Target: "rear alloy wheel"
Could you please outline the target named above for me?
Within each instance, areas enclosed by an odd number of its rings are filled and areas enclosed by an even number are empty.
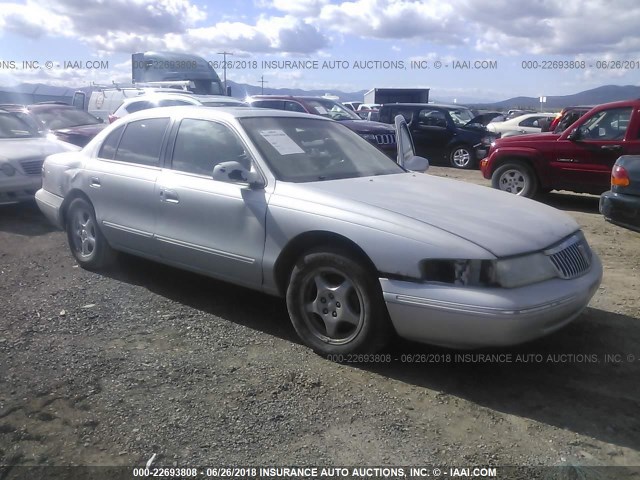
[[[286,296],[288,309],[293,325],[301,339],[316,352],[322,355],[359,353],[368,353],[380,350],[389,339],[390,327],[387,311],[376,275],[353,260],[345,252],[310,252],[299,259],[291,274]]]
[[[459,145],[452,148],[449,154],[450,163],[453,167],[461,169],[470,169],[474,167],[475,163],[475,154],[472,148],[463,145]]]
[[[66,215],[66,226],[68,242],[73,255],[81,267],[91,270],[103,268],[109,265],[112,261],[115,255],[113,251],[102,234],[97,223],[94,210],[91,204],[82,198],[77,198],[71,202]]]
[[[514,161],[503,164],[495,170],[492,176],[492,186],[497,189],[520,196],[531,198],[536,195],[538,188],[538,183],[535,174],[531,168],[522,162]]]

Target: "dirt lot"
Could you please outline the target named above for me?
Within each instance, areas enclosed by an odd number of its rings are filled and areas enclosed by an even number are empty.
[[[600,255],[606,268],[602,285],[585,313],[569,327],[549,337],[520,347],[480,352],[510,354],[513,361],[492,363],[455,360],[457,352],[397,340],[387,351],[395,360],[389,363],[338,364],[322,359],[300,344],[290,323],[282,300],[123,255],[114,269],[98,275],[78,268],[67,250],[65,234],[51,228],[33,204],[0,208],[0,465],[142,465],[156,452],[158,465],[578,465],[640,465],[640,235],[606,223],[598,213],[598,197],[550,193],[543,201],[570,213],[583,227],[594,250]],[[431,173],[487,185],[477,171],[461,172],[432,166]],[[414,363],[402,362],[403,354],[421,354]]]

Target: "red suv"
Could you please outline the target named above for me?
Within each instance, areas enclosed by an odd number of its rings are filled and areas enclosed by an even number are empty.
[[[600,194],[609,189],[611,170],[617,158],[622,155],[640,154],[640,99],[598,105],[593,108],[560,134],[549,133],[515,136],[496,140],[492,145],[488,155],[480,164],[483,176],[491,181],[494,188],[526,197],[532,197],[540,191],[561,190],[595,194]]]

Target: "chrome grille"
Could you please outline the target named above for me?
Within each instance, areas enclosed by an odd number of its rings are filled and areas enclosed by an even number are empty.
[[[545,252],[558,272],[561,278],[568,279],[577,277],[589,270],[591,263],[591,252],[585,239],[581,236],[573,236],[568,240],[559,245],[559,246]]]
[[[25,174],[30,175],[41,175],[43,162],[43,159],[39,159],[37,160],[29,160],[21,161],[20,164]]]
[[[387,145],[394,144],[396,143],[395,134],[375,134],[376,142],[380,145]]]

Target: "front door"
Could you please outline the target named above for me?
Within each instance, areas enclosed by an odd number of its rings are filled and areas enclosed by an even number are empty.
[[[159,207],[158,220],[156,226],[156,240],[161,257],[170,263],[222,279],[252,287],[258,287],[262,284],[261,267],[265,236],[265,222],[267,202],[265,189],[251,189],[248,185],[215,180],[211,176],[215,165],[229,161],[238,161],[249,169],[254,168],[241,139],[228,125],[207,120],[186,118],[181,121],[168,158],[169,163],[159,176],[156,188],[156,197]]]
[[[632,110],[630,106],[603,110],[587,118],[578,128],[576,134],[566,131],[557,142],[557,148],[552,166],[556,173],[554,175],[559,185],[567,187],[576,186],[588,186],[590,190],[596,193],[608,190],[610,183],[610,176],[613,165],[619,156],[627,154],[640,154],[640,139],[629,130]]]

